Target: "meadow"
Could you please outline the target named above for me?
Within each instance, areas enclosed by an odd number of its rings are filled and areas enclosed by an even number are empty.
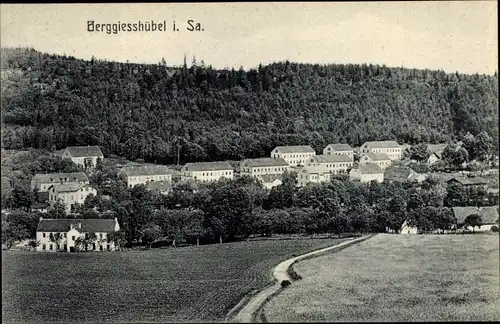
[[[299,240],[273,240],[229,243],[219,245],[193,246],[178,248],[156,249],[141,251],[65,253],[16,252],[2,251],[2,317],[4,323],[15,323],[72,322],[76,323],[93,322],[107,323],[116,322],[221,322],[232,307],[252,290],[263,288],[272,281],[272,269],[281,261],[300,254],[339,243],[344,239],[303,239]]]
[[[400,235],[380,234],[370,239],[349,247],[339,252],[300,262],[294,266],[295,271],[302,277],[266,304],[263,311],[264,317],[268,322],[337,322],[438,321],[485,321],[500,320],[499,273],[499,235]]]

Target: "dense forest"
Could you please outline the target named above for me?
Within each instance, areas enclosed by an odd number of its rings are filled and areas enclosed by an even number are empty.
[[[164,58],[157,64],[136,64],[111,62],[94,59],[87,61],[71,57],[41,53],[33,49],[1,49],[2,90],[1,95],[2,117],[2,147],[6,149],[60,149],[70,145],[100,145],[105,155],[114,154],[133,160],[140,159],[150,162],[170,164],[178,162],[236,159],[267,156],[275,146],[309,144],[319,152],[330,142],[346,142],[356,147],[368,140],[395,139],[401,143],[438,143],[457,139],[470,131],[473,136],[486,131],[494,140],[493,146],[498,152],[498,76],[450,74],[441,71],[421,70],[370,65],[320,65],[279,62],[249,70],[217,70],[195,58],[179,67],[168,66]]]

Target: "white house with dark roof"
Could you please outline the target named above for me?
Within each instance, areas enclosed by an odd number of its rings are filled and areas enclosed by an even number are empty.
[[[316,155],[309,158],[306,164],[306,168],[312,168],[326,172],[330,172],[334,174],[345,173],[353,166],[354,162],[352,161],[352,157],[346,154],[335,154],[333,155]]]
[[[262,183],[263,187],[270,190],[272,188],[282,184],[282,175],[278,174],[263,174],[265,175],[260,175],[256,176],[258,180]]]
[[[446,144],[428,144],[427,146],[430,153],[429,158],[428,156],[427,163],[430,165],[434,164],[442,159],[442,151],[443,153],[445,146],[446,148]]]
[[[320,167],[300,167],[297,171],[297,186],[300,187],[306,186],[309,183],[319,183],[330,182],[332,173],[331,172]]]
[[[50,186],[54,184],[76,183],[79,184],[89,184],[89,179],[87,175],[83,172],[75,172],[71,173],[56,173],[36,174],[33,177],[31,183],[31,189],[40,192],[47,192]]]
[[[246,175],[254,177],[262,175],[280,175],[289,170],[290,166],[284,159],[280,158],[256,158],[252,159],[246,159],[241,163],[240,168],[240,175],[242,176]]]
[[[281,158],[285,160],[290,166],[296,166],[305,165],[308,159],[313,156],[317,154],[311,146],[305,145],[307,146],[279,146],[274,149],[271,153],[271,157],[277,159]]]
[[[49,194],[49,203],[52,207],[58,201],[62,202],[65,206],[67,212],[71,212],[72,206],[76,204],[83,204],[86,198],[91,194],[95,196],[97,195],[97,190],[89,184],[69,183],[65,184],[54,184],[50,186],[48,190]]]
[[[127,183],[127,187],[131,188],[139,184],[147,184],[154,181],[163,181],[172,182],[172,170],[166,166],[162,165],[142,165],[140,166],[126,166],[121,169],[118,173],[118,177],[124,179]]]
[[[380,183],[384,181],[384,172],[377,164],[371,163],[366,163],[362,164],[355,164],[349,173],[349,180],[354,181],[367,182],[376,181]]]
[[[75,164],[81,166],[85,168],[95,168],[98,159],[103,160],[104,158],[103,154],[99,146],[70,146],[63,150],[61,157],[64,159],[68,158],[72,160]]]
[[[114,241],[108,242],[107,234],[121,230],[117,218],[113,219],[45,219],[41,217],[38,224],[36,234],[36,239],[40,244],[36,247],[36,251],[45,252],[55,252],[59,251],[66,252],[73,252],[81,250],[85,250],[85,246],[80,242],[86,237],[92,237],[91,233],[95,233],[95,240],[92,242],[89,241],[86,248],[90,251],[114,251],[117,247]]]
[[[392,161],[388,155],[384,153],[364,153],[360,156],[359,163],[359,164],[363,164],[370,163],[376,164],[383,169],[385,169],[391,165]]]
[[[415,171],[409,167],[405,166],[392,166],[385,169],[384,172],[384,182],[395,182],[414,181],[421,182],[425,180],[427,176],[424,174],[420,174]]]
[[[234,170],[230,163],[226,161],[220,161],[218,162],[210,162],[188,163],[183,166],[181,170],[181,179],[192,179],[201,182],[206,182],[217,181],[222,178],[233,179]]]
[[[392,160],[398,160],[402,158],[403,151],[402,146],[395,141],[366,141],[360,148],[360,153],[382,153],[386,154]]]
[[[456,220],[457,228],[463,228],[468,230],[472,230],[472,227],[465,225],[465,221],[469,215],[479,215],[481,218],[481,225],[473,230],[479,232],[490,231],[493,226],[499,227],[499,205],[493,206],[477,207],[473,206],[459,207],[453,207],[452,210]]]
[[[348,144],[340,143],[336,143],[334,144],[329,144],[325,147],[323,151],[323,155],[346,155],[350,157],[352,162],[354,154],[353,148]]]

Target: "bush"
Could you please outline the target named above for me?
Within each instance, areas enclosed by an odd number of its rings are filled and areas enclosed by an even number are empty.
[[[292,283],[288,280],[283,280],[281,283],[281,287],[283,288],[287,287]]]
[[[491,231],[497,233],[495,232],[499,232],[499,228],[496,226],[494,225],[491,227]]]

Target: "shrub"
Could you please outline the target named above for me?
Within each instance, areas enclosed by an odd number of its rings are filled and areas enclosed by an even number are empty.
[[[283,288],[287,287],[292,283],[288,280],[283,280],[281,283],[281,287]]]
[[[499,232],[499,228],[497,226],[493,225],[491,228],[491,231],[494,232]]]

